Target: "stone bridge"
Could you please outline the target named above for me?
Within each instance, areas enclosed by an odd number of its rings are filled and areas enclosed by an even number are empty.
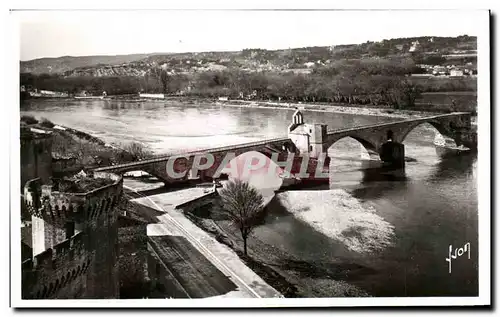
[[[156,177],[167,184],[168,183],[184,182],[190,179],[205,178],[211,178],[217,171],[220,165],[228,153],[234,153],[234,158],[246,152],[255,151],[262,153],[270,158],[273,153],[286,153],[288,148],[293,146],[290,139],[285,137],[235,145],[185,152],[177,152],[141,161],[110,166],[98,168],[94,170],[95,172],[108,171],[120,174],[131,171],[136,171],[140,170]],[[209,153],[214,157],[214,162],[210,168],[200,171],[195,176],[191,172],[195,157]],[[173,177],[167,174],[167,162],[172,161],[174,172],[186,174],[183,177]],[[201,160],[199,163],[204,164],[206,161]]]
[[[310,152],[316,152],[318,153],[325,152],[336,142],[346,137],[350,137],[360,142],[372,157],[378,157],[381,153],[382,145],[389,140],[395,143],[403,143],[408,134],[419,125],[426,123],[431,125],[442,135],[453,139],[457,145],[463,145],[470,148],[476,148],[475,141],[470,140],[471,124],[471,117],[469,113],[454,113],[450,114],[440,115],[407,120],[343,129],[332,131],[328,131],[321,136],[316,136],[318,141],[314,142],[315,134],[310,132],[315,128],[310,125],[305,124],[303,129],[309,127],[309,134],[312,134],[309,140]],[[317,128],[318,125],[313,125],[318,130],[325,131],[327,127]],[[298,129],[296,127],[290,134],[295,134]]]
[[[206,149],[188,152],[177,152],[141,161],[98,168],[94,171],[124,173],[130,171],[142,170],[158,178],[166,183],[182,182],[189,179],[210,178],[214,176],[222,163],[227,164],[226,154],[231,153],[236,157],[246,152],[256,151],[274,159],[274,152],[281,162],[286,161],[286,156],[290,153],[299,154],[294,160],[294,164],[302,159],[298,156],[308,155],[307,160],[315,160],[326,154],[329,148],[336,142],[346,137],[350,137],[358,141],[366,148],[372,159],[381,159],[386,162],[404,166],[404,147],[403,142],[408,134],[419,125],[427,123],[436,128],[439,133],[454,140],[456,144],[475,149],[477,145],[475,133],[471,131],[471,113],[460,112],[378,124],[327,131],[327,125],[321,124],[305,124],[301,111],[296,111],[293,117],[293,121],[288,129],[288,137],[272,139],[229,146]],[[213,164],[208,169],[200,171],[193,169],[193,164],[197,156],[198,164],[204,164],[202,156],[207,153],[211,154],[215,159]],[[173,177],[167,174],[167,164],[173,164],[173,170],[177,173],[183,174],[183,177]],[[316,170],[316,165],[310,164],[307,171]],[[323,164],[329,162],[327,157]]]

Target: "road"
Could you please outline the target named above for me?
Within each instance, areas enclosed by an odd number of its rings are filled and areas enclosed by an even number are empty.
[[[236,290],[237,286],[226,276],[211,263],[206,258],[204,255],[197,251],[187,239],[181,236],[168,236],[156,236],[150,237],[150,244],[153,248],[155,253],[162,261],[175,280],[180,284],[180,288],[185,295],[189,298],[203,298],[223,295],[229,292]]]
[[[280,293],[266,283],[254,272],[246,266],[232,250],[218,242],[207,233],[195,225],[183,215],[182,210],[176,210],[175,206],[206,194],[203,188],[188,188],[151,195],[146,197],[141,195],[132,201],[160,211],[162,215],[157,217],[158,223],[148,225],[148,235],[157,247],[155,251],[166,259],[165,263],[176,278],[186,290],[190,297],[235,297],[246,298],[281,297]],[[136,181],[130,181],[126,179],[124,185],[124,189],[134,192],[154,189],[159,184],[150,184],[146,186]]]

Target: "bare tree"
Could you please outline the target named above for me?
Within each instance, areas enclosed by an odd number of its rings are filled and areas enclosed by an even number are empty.
[[[122,146],[123,150],[124,150],[129,153],[134,161],[150,158],[152,156],[152,152],[148,149],[141,143],[136,142],[132,142]]]
[[[222,205],[222,210],[230,219],[236,227],[240,230],[244,244],[244,254],[247,255],[247,238],[257,224],[257,220],[263,209],[263,197],[257,190],[246,182],[238,180],[228,182],[226,187],[222,189],[219,193],[221,197]]]

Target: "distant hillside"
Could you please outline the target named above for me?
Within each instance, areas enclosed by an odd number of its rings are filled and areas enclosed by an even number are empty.
[[[410,58],[417,64],[446,64],[445,59],[451,64],[476,63],[477,38],[465,35],[457,37],[424,37],[402,38],[356,44],[316,47],[295,48],[281,50],[247,49],[236,52],[171,53],[136,54],[132,55],[71,57],[45,58],[29,61],[21,62],[21,73],[41,74],[42,73],[63,75],[69,77],[89,76],[94,77],[125,76],[143,76],[150,73],[152,69],[163,67],[174,73],[194,73],[232,68],[238,68],[244,71],[288,71],[301,72],[331,64],[338,60],[351,59],[374,58],[393,59]]]
[[[82,66],[74,67],[64,63],[65,58],[46,60],[46,67],[51,67],[52,72],[47,74],[20,73],[21,92],[25,95],[38,90],[63,92],[68,95],[81,94],[102,95],[104,91],[109,96],[136,95],[140,92],[215,98],[223,96],[233,99],[254,99],[287,101],[320,102],[393,107],[398,109],[414,107],[422,92],[477,92],[477,38],[467,36],[454,38],[433,37],[403,38],[349,45],[298,48],[277,50],[249,49],[233,52],[216,52],[136,55],[107,57],[109,64],[103,63],[103,59],[92,57],[78,61]],[[470,100],[446,97],[444,102],[452,102],[446,110],[475,111]],[[58,67],[50,65],[50,60],[59,62]]]
[[[126,63],[146,58],[161,53],[154,53],[152,54],[133,54],[127,55],[105,56],[80,56],[76,57],[72,56],[66,56],[54,58],[43,58],[20,62],[20,73],[26,73],[38,74],[47,73],[49,74],[62,73],[76,68],[103,65],[114,65]]]

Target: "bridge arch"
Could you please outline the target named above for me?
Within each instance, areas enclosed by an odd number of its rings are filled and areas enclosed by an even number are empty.
[[[430,121],[425,121],[419,122],[409,125],[407,129],[405,129],[398,138],[400,143],[403,143],[409,134],[416,129],[422,126],[428,125],[432,126],[435,130],[443,136],[453,139],[454,139],[454,135],[450,132],[454,127],[452,126],[448,126],[448,127],[444,124],[438,121],[428,120]],[[452,125],[452,121],[447,124]]]
[[[362,146],[368,154],[369,155],[371,159],[379,159],[379,155],[377,149],[377,148],[372,142],[365,140],[365,139],[355,135],[346,135],[336,139],[332,140],[328,142],[327,141],[326,148],[328,154],[334,146],[334,145],[340,141],[353,140],[362,145]]]
[[[150,165],[137,166],[133,168],[129,168],[118,172],[122,174],[132,172],[142,172],[146,173],[150,176],[156,178],[159,182],[170,183],[174,183],[180,181],[185,181],[189,179],[190,171],[191,168],[189,159],[180,156],[175,159],[175,163],[173,167],[174,172],[179,173],[184,173],[183,177],[178,179],[170,178],[167,172],[167,160],[159,162],[154,163]]]

